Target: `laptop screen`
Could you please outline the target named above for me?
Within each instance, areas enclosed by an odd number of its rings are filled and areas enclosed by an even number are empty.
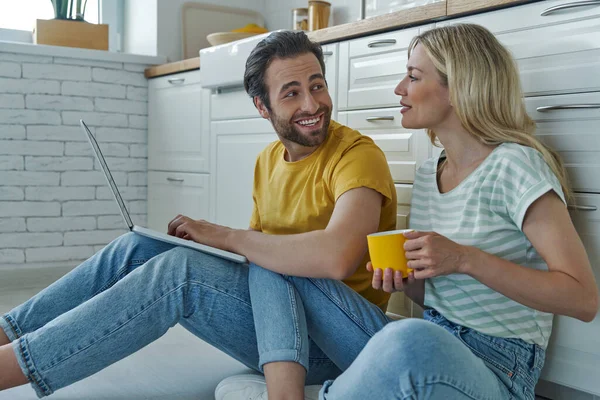
[[[112,176],[103,156],[98,144],[95,138],[83,120],[80,120],[80,124],[84,130],[99,162],[110,187],[113,193],[114,197],[118,204],[122,215],[126,222],[130,230],[133,229],[133,223],[127,210],[124,202],[120,194]]]

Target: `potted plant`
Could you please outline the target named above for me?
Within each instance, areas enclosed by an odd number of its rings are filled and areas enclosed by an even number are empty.
[[[39,44],[85,48],[103,50],[108,50],[108,25],[104,24],[92,24],[85,21],[84,19],[87,0],[51,0],[54,10],[55,18],[51,20],[36,20],[36,25],[34,31],[34,43]]]

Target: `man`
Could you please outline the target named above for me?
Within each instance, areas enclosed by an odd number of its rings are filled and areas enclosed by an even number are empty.
[[[327,90],[322,50],[303,33],[276,32],[258,44],[246,63],[245,86],[261,115],[271,121],[280,140],[267,147],[257,159],[253,197],[255,203],[250,230],[236,230],[179,215],[168,225],[169,234],[245,255],[251,263],[250,268],[193,250],[167,244],[133,234],[124,235],[39,294],[0,319],[0,390],[29,382],[41,397],[97,372],[159,338],[176,323],[257,371],[265,370],[270,398],[303,398],[304,383],[319,383],[338,376],[353,360],[371,337],[388,322],[382,310],[388,295],[371,288],[369,274],[365,269],[367,233],[395,228],[396,200],[394,186],[383,153],[366,137],[331,120],[331,99]],[[288,340],[296,322],[301,324],[301,349],[289,349]],[[294,288],[294,297],[269,284],[273,278],[285,278]],[[300,301],[306,316],[296,319],[286,313],[298,311]],[[239,388],[239,383],[221,387],[222,396]],[[295,300],[295,308],[281,309],[277,304]],[[252,293],[248,277],[256,271]],[[264,317],[272,307],[279,315]],[[262,280],[264,270],[274,275]],[[264,384],[253,388],[264,393]]]

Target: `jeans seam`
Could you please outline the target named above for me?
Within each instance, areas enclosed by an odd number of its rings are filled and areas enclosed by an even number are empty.
[[[128,264],[123,266],[119,269],[116,272],[113,276],[108,282],[92,295],[93,297],[109,289],[120,280],[120,277],[123,273],[125,271],[132,266],[142,264],[148,260],[133,260]]]
[[[22,332],[20,328],[18,326],[15,320],[9,314],[5,314],[3,318],[6,321],[12,332],[16,338],[14,340],[18,339],[22,336]]]
[[[30,354],[26,347],[26,341],[25,337],[20,337],[18,345],[19,353],[24,365],[27,370],[27,379],[33,384],[37,387],[38,391],[43,393],[46,397],[54,393],[54,392],[39,374],[39,370],[35,366]],[[37,376],[37,375],[39,375],[39,380]]]
[[[464,340],[460,334],[457,334],[456,337],[458,337],[461,342],[472,352],[478,357],[484,361],[491,364],[502,371],[510,378],[511,382],[514,377],[516,371],[513,371],[509,368],[501,364],[485,354],[476,349]]]
[[[286,281],[288,288],[288,294],[292,309],[294,311],[293,320],[294,327],[295,333],[295,355],[294,362],[298,362],[300,359],[301,347],[302,343],[300,335],[300,331],[299,327],[298,322],[299,317],[297,313],[296,303],[294,293],[294,287],[290,282]]]
[[[361,323],[360,319],[349,310],[345,307],[339,301],[339,299],[334,296],[328,291],[324,288],[320,286],[318,281],[313,278],[306,278],[311,282],[343,312],[359,327],[370,337],[374,336],[376,332],[371,332],[366,326]],[[375,308],[382,313],[384,318],[387,320],[387,318],[381,309],[377,307]]]
[[[522,368],[518,366],[517,369],[519,373],[520,371],[520,375],[530,386],[535,387],[535,383],[531,377],[530,376],[530,372],[525,370]]]
[[[196,284],[210,289],[220,293],[231,298],[235,299],[240,302],[245,304],[251,308],[252,307],[251,303],[247,302],[244,300],[238,297],[231,295],[231,293],[225,292],[224,291],[212,286],[208,285],[203,282],[193,280],[195,281],[190,281],[187,283],[192,284]]]

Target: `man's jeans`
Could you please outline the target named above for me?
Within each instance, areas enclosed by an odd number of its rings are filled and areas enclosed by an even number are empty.
[[[286,315],[253,315],[248,279],[249,271],[260,267],[237,264],[193,250],[168,244],[130,233],[119,238],[78,267],[31,299],[0,318],[0,326],[11,341],[20,367],[40,397],[50,395],[56,390],[89,376],[137,351],[160,337],[171,327],[178,323],[200,338],[220,349],[251,368],[260,371],[257,337],[269,336],[261,342],[275,343],[272,350],[285,350],[288,345]],[[308,369],[307,384],[322,383],[337,376],[352,363],[371,337],[389,321],[383,312],[341,282],[323,279],[294,278],[295,292],[277,291],[276,304],[291,304],[300,297],[308,319],[307,328],[310,340],[299,357]],[[255,330],[254,318],[269,319],[271,326],[267,331]],[[271,280],[254,281],[257,290],[271,290]],[[267,356],[276,361],[279,357],[276,351]]]
[[[320,399],[334,400],[392,399],[397,400],[445,399],[485,400],[534,399],[534,389],[544,363],[545,353],[541,347],[516,339],[506,339],[485,335],[471,329],[454,324],[434,310],[425,310],[424,320],[414,319],[398,321],[389,324],[372,338],[351,366],[338,379],[326,383],[320,393]]]

